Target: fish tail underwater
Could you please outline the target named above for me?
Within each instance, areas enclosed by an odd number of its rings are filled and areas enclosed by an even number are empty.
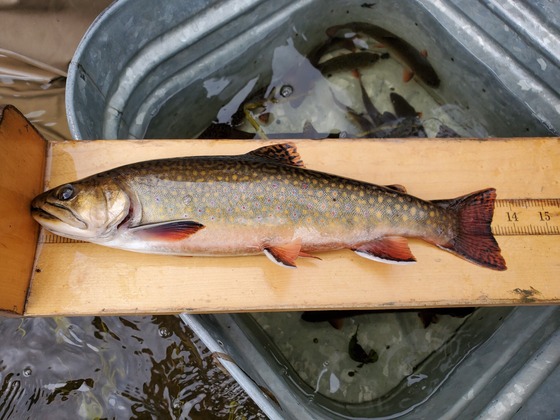
[[[490,188],[449,200],[436,200],[432,203],[456,212],[458,219],[458,233],[450,242],[436,245],[461,257],[476,264],[499,271],[507,270],[506,263],[500,252],[500,248],[491,231],[491,224],[493,216],[496,193],[495,189]]]

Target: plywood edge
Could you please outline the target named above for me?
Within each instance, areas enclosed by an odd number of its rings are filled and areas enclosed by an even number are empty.
[[[48,143],[18,109],[11,105],[0,106],[0,204],[0,294],[0,314],[17,316],[25,312],[25,304],[29,289],[37,245],[38,227],[30,215],[29,204],[32,198],[42,191],[43,187]]]

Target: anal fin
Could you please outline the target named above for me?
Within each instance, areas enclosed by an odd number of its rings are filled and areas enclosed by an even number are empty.
[[[352,250],[360,256],[372,260],[385,263],[394,264],[408,264],[415,263],[416,259],[411,252],[405,237],[395,236],[385,236],[361,245],[358,247]]]

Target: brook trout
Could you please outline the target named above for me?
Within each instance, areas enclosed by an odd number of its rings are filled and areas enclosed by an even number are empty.
[[[286,143],[263,147],[240,156],[212,156],[175,158],[146,161],[119,167],[47,191],[32,200],[31,209],[33,217],[48,230],[58,235],[122,249],[147,253],[199,256],[234,256],[264,254],[274,262],[287,267],[294,267],[297,257],[311,257],[313,253],[341,249],[350,249],[363,257],[388,263],[405,264],[416,262],[407,244],[407,237],[419,238],[482,266],[497,270],[506,270],[506,265],[490,229],[496,192],[488,189],[450,200],[425,201],[407,194],[401,186],[385,187],[306,169],[294,145]]]
[[[354,34],[361,33],[365,34],[377,40],[390,50],[397,60],[404,64],[410,73],[406,78],[408,79],[415,75],[428,85],[435,88],[439,86],[440,80],[436,72],[427,59],[425,51],[419,51],[406,41],[387,30],[378,26],[365,22],[351,22],[349,23],[330,27],[326,31],[327,36],[331,38],[348,38],[349,32]]]

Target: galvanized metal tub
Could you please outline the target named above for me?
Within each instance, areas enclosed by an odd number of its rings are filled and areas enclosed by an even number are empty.
[[[325,38],[324,29],[330,26],[353,21],[365,21],[382,26],[422,48],[428,48],[430,60],[443,78],[438,93],[447,103],[460,104],[494,136],[537,136],[560,132],[560,64],[558,56],[558,21],[552,4],[543,0],[524,5],[514,1],[499,2],[487,0],[478,2],[409,0],[405,2],[381,0],[372,5],[358,1],[283,0],[272,2],[261,0],[194,0],[187,3],[172,1],[157,4],[144,0],[121,0],[110,7],[95,21],[82,40],[70,65],[67,89],[67,112],[72,135],[78,139],[111,138],[186,138],[198,135],[215,117],[220,107],[244,87],[249,79],[258,78],[258,85],[263,86],[270,77],[270,64],[274,49],[292,39],[296,48],[304,55]],[[210,95],[203,82],[210,79],[225,81],[226,86],[217,95]],[[525,16],[533,16],[529,23],[547,18],[539,28],[528,26]]]

